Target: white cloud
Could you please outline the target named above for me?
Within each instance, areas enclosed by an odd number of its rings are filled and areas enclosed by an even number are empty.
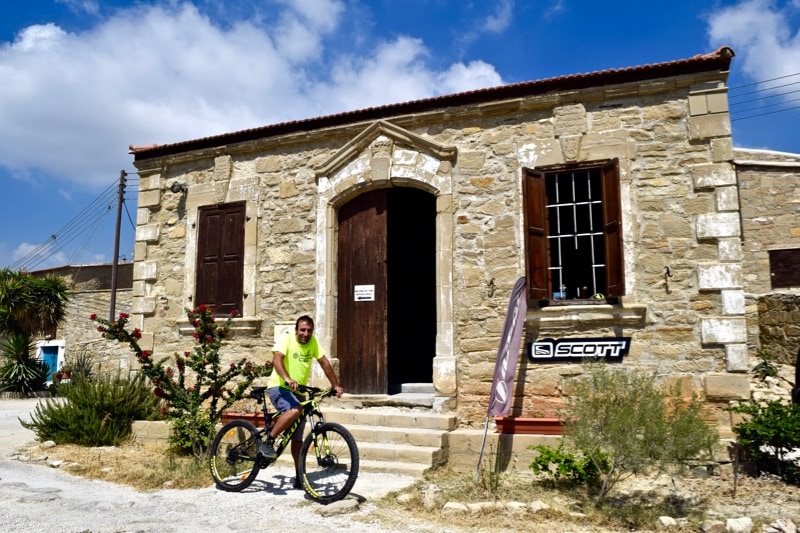
[[[90,14],[97,14],[99,11],[99,3],[95,0],[56,0],[57,3],[60,3],[65,5],[75,12],[84,12]]]
[[[60,251],[54,252],[52,246],[40,245],[34,245],[23,241],[11,254],[12,263],[24,258],[24,264],[31,270],[39,270],[69,264],[65,253]]]
[[[789,14],[800,7],[798,0],[791,1],[792,6],[786,5],[781,7],[771,0],[746,0],[732,6],[715,11],[708,17],[710,42],[715,46],[731,45],[743,65],[743,70],[748,76],[757,81],[770,79],[800,72],[800,34],[797,28],[791,28]]]
[[[434,70],[423,42],[405,37],[382,43],[369,42],[359,47],[363,55],[337,56],[325,47],[328,38],[334,39],[345,16],[343,2],[336,0],[285,1],[261,5],[263,10],[281,8],[280,12],[251,14],[252,20],[217,24],[191,3],[172,1],[157,5],[140,5],[119,11],[87,30],[70,34],[54,24],[31,26],[19,32],[14,42],[0,43],[0,124],[0,165],[19,177],[53,175],[76,183],[106,185],[123,169],[131,170],[128,146],[175,142],[276,123],[478,88],[503,83],[493,66],[484,63],[455,64]],[[69,5],[91,9],[93,2],[69,1]],[[351,35],[353,42],[366,36]]]
[[[514,0],[503,0],[497,4],[494,14],[488,16],[485,22],[485,30],[492,33],[501,33],[507,29],[512,22],[514,5]]]

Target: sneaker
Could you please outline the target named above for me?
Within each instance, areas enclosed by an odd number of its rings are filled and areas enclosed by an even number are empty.
[[[268,459],[274,459],[277,455],[277,454],[273,446],[273,442],[271,439],[266,441],[262,441],[259,447],[259,454]]]

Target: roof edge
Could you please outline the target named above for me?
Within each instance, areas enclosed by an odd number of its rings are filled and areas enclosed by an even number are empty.
[[[319,117],[282,123],[163,145],[129,146],[129,153],[134,154],[134,162],[196,150],[206,149],[264,138],[345,125],[356,122],[381,120],[391,116],[423,112],[448,107],[454,107],[546,93],[561,90],[573,90],[612,84],[633,82],[716,70],[727,71],[735,54],[732,48],[724,45],[712,53],[696,55],[690,58],[640,66],[591,72],[584,74],[575,74],[488,88],[357,110]]]

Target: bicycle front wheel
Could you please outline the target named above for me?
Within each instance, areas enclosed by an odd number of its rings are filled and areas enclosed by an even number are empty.
[[[258,430],[253,424],[245,420],[233,420],[221,428],[214,438],[209,451],[210,457],[210,470],[217,487],[222,490],[232,492],[238,492],[250,485],[257,475],[260,467],[257,452],[257,438]]]
[[[359,455],[355,440],[348,430],[336,423],[324,423],[311,431],[304,441],[300,454],[300,475],[304,490],[315,501],[326,504],[342,499],[349,493],[355,483],[359,469]]]

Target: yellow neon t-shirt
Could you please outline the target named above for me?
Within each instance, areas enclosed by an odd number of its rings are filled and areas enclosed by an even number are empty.
[[[310,372],[312,360],[317,360],[325,355],[323,351],[317,343],[316,337],[312,336],[306,345],[299,344],[294,333],[287,333],[277,340],[273,348],[273,352],[279,352],[284,354],[283,362],[288,375],[297,382],[302,385],[306,385],[310,376]],[[279,376],[277,372],[273,371],[268,380],[267,386],[271,388],[285,385],[285,381]]]

